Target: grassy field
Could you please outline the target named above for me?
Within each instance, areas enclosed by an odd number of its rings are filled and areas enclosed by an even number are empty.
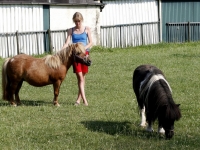
[[[86,95],[89,102],[89,107],[82,105],[77,107],[73,105],[77,95],[77,81],[75,76],[72,72],[71,67],[61,87],[59,97],[60,107],[52,106],[53,90],[52,86],[47,86],[40,88],[33,87],[24,82],[20,94],[21,99],[24,105],[17,107],[11,107],[6,101],[0,100],[0,149],[5,150],[34,150],[38,149],[45,150],[131,150],[142,150],[146,149],[159,150],[177,149],[192,150],[197,150],[200,146],[200,118],[199,120],[200,104],[199,100],[200,94],[200,80],[200,43],[166,44],[162,44],[121,49],[106,49],[99,47],[95,47],[90,53],[93,63],[86,78]],[[182,117],[179,121],[175,122],[175,135],[171,140],[167,140],[163,137],[159,137],[157,133],[146,133],[143,129],[139,127],[140,119],[139,113],[134,93],[132,87],[132,77],[134,69],[141,64],[150,64],[155,65],[164,72],[171,87],[173,92],[173,97],[175,102],[181,104]],[[154,125],[155,132],[157,129],[157,121]],[[0,59],[1,65],[4,59]]]

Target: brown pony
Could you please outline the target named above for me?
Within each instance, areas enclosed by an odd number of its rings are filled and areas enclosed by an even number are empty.
[[[54,92],[54,96],[53,103],[55,106],[59,106],[58,99],[59,91],[61,84],[65,78],[67,72],[70,67],[74,61],[79,62],[85,64],[89,66],[91,62],[89,58],[85,54],[85,50],[84,46],[80,43],[70,45],[66,48],[59,51],[53,55],[48,55],[42,58],[35,58],[31,56],[24,54],[20,54],[15,56],[11,58],[6,59],[2,67],[2,81],[3,99],[9,101],[11,105],[15,106],[21,104],[19,96],[19,92],[23,82],[24,81],[28,82],[30,85],[38,87],[47,86],[45,85],[53,84]]]

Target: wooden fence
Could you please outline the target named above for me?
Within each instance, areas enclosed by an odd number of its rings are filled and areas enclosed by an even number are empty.
[[[67,33],[67,30],[44,30],[46,31],[28,32],[20,32],[16,31],[15,33],[0,33],[0,57],[2,57],[4,58],[16,55],[20,53],[24,53],[30,55],[37,55],[42,54],[46,52],[48,52],[52,53],[61,49],[65,42]]]
[[[38,55],[47,52],[53,53],[61,49],[65,42],[67,34],[67,29],[65,30],[49,30],[33,32],[25,32],[5,33],[0,33],[0,57],[4,58],[16,55],[20,53],[24,53],[30,55]],[[149,23],[126,24],[111,26],[101,26],[101,46],[114,48],[115,47],[120,47],[122,48],[130,46],[135,46],[151,44],[155,44],[160,42],[160,22],[147,22]],[[175,42],[196,41],[200,41],[200,22],[188,22],[184,23],[166,23],[167,29],[166,35],[167,37],[167,42]]]
[[[120,47],[135,46],[151,44],[155,44],[160,42],[160,33],[159,22],[148,22],[146,23],[127,24],[123,24],[111,26],[101,26],[101,46],[114,48],[115,47]]]

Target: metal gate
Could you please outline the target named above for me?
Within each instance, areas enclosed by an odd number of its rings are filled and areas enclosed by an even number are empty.
[[[181,23],[166,23],[166,41],[169,42],[182,42],[189,41],[187,42],[194,41],[199,41],[200,39],[200,22],[183,22]]]
[[[162,0],[161,11],[162,9],[162,18],[161,16],[162,22],[162,41],[167,42],[177,42],[194,41],[199,40],[199,32],[200,12],[200,0],[183,0],[185,1],[179,0]]]

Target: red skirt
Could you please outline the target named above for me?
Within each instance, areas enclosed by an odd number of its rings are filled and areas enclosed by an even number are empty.
[[[83,64],[74,62],[73,65],[73,72],[76,73],[80,72],[84,73],[88,73],[88,66]],[[89,55],[89,53],[87,50],[86,53],[87,54]]]

